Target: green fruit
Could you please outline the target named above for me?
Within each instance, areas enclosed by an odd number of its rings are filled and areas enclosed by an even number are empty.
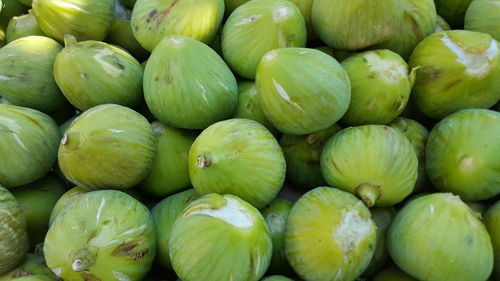
[[[19,186],[30,183],[42,177],[47,174],[56,161],[60,137],[57,126],[51,118],[41,112],[34,110],[10,105],[0,104],[0,184],[10,188]]]
[[[128,108],[119,105],[107,104],[91,108],[75,119],[63,137],[58,155],[59,165],[66,178],[78,186],[88,189],[127,189],[133,187],[145,178],[152,164],[155,153],[156,142],[154,134],[148,121],[140,114]]]
[[[16,281],[56,281],[56,279],[41,275],[30,275],[32,276],[27,276],[21,277],[16,279]]]
[[[495,40],[500,41],[500,0],[474,0],[470,5],[467,10],[465,17],[465,29],[475,31],[486,33],[489,33]]]
[[[285,235],[286,221],[293,205],[291,201],[281,198],[277,198],[261,211],[261,212],[269,229],[272,241],[273,251],[271,263],[266,273],[283,273],[292,272],[292,269],[286,259],[285,252]]]
[[[388,124],[403,112],[407,104],[415,78],[413,70],[410,70],[406,62],[397,54],[389,50],[376,50],[372,51],[368,51],[354,55],[344,60],[341,64],[347,72],[352,86],[351,99],[348,110],[342,118],[342,122],[348,125],[379,124]]]
[[[305,190],[309,190],[316,187],[327,185],[321,174],[320,163],[321,154],[324,146],[329,139],[341,130],[340,126],[336,124],[324,130],[306,135],[297,135],[285,134],[281,137],[280,144],[286,160],[287,168],[287,180],[296,187]]]
[[[182,281],[191,281],[202,280],[206,281],[237,280],[257,281],[263,276],[270,262],[272,253],[272,244],[270,235],[264,219],[257,209],[236,196],[230,195],[208,194],[193,202],[184,210],[173,225],[169,242],[170,248],[169,254],[174,270]]]
[[[418,160],[418,174],[416,183],[414,189],[414,193],[420,192],[430,185],[426,174],[425,157],[425,148],[429,133],[427,129],[422,125],[416,121],[400,117],[394,120],[389,126],[397,130],[406,136],[414,147]]]
[[[50,215],[49,226],[53,223],[56,217],[57,217],[64,207],[70,203],[77,197],[90,191],[80,187],[75,187],[65,192],[58,200],[54,206]]]
[[[85,281],[96,280],[117,281],[128,280],[132,281],[141,280],[150,271],[156,252],[156,236],[152,216],[147,208],[132,197],[120,191],[106,190],[86,193],[77,197],[61,211],[49,229],[43,248],[47,264],[56,275],[64,280]]]
[[[229,17],[224,25],[222,33],[222,50],[225,59],[234,72],[246,79],[255,79],[257,68],[262,57],[269,51],[280,48],[293,47],[305,47],[307,38],[307,34],[305,23],[300,11],[295,5],[285,0],[254,0],[246,3],[235,10]]]
[[[148,57],[149,53],[138,43],[133,34],[130,21],[129,19],[125,19],[115,18],[110,31],[106,40],[108,42],[122,47],[132,54],[135,58],[141,61]]]
[[[29,246],[26,228],[26,221],[19,204],[15,197],[6,189],[0,185],[0,249],[3,249],[0,253],[0,276],[15,268],[25,257],[25,256],[28,251]]]
[[[54,65],[54,74],[57,84],[71,104],[80,110],[84,111],[97,105],[111,103],[132,107],[139,105],[143,99],[142,94],[142,85],[143,71],[139,62],[128,53],[116,47],[106,43],[95,41],[76,42],[76,38],[68,34],[65,38],[65,48],[57,55]]]
[[[133,9],[131,21],[131,26],[136,39],[145,49],[151,52],[164,38],[170,35],[185,35],[204,43],[208,43],[212,41],[222,21],[224,13],[224,0],[190,0],[186,1],[172,0],[138,0]]]
[[[329,185],[334,186],[357,195],[368,207],[375,206],[384,207],[393,205],[400,202],[412,192],[417,178],[418,164],[417,156],[410,141],[402,134],[388,126],[376,125],[367,125],[347,128],[336,134],[325,146],[321,158],[321,169],[324,178]]]
[[[410,67],[417,68],[417,76],[412,96],[419,110],[428,116],[437,119],[441,119],[452,113],[462,109],[471,108],[489,108],[500,100],[500,80],[496,78],[500,77],[500,44],[489,35],[472,31],[454,30],[435,33],[423,40],[416,48],[410,58],[409,63]]]
[[[364,204],[351,194],[334,188],[326,187],[319,187],[304,194],[293,206],[287,221],[285,241],[287,259],[300,277],[309,281],[340,280],[355,280],[366,269],[373,255],[376,242],[376,224],[371,220],[369,210]]]
[[[18,281],[18,279],[24,276],[37,275],[41,275],[53,278],[55,278],[54,274],[46,265],[43,255],[33,254],[27,254],[23,262],[16,267],[16,268],[11,271],[0,276],[0,281],[10,281],[14,280]]]
[[[426,158],[427,172],[431,181],[438,190],[458,194],[463,200],[472,201],[490,199],[500,194],[500,164],[499,160],[500,154],[500,113],[491,110],[477,109],[471,109],[457,112],[444,119],[434,127],[429,136],[426,149]]]
[[[312,18],[311,14],[313,2],[313,0],[288,0],[291,2],[296,5],[299,9],[300,10],[305,22],[307,30],[307,38],[308,40],[317,39],[317,36],[314,30],[312,23]]]
[[[463,27],[466,11],[470,4],[474,0],[435,0],[435,4],[437,9],[438,14],[442,16],[448,23],[456,29],[460,29]]]
[[[263,279],[260,281],[294,281],[294,280],[284,276],[278,275],[273,275],[275,276],[270,276]]]
[[[238,92],[236,79],[222,59],[208,46],[187,36],[181,35],[167,37],[157,46],[149,59],[144,72],[144,94],[146,102],[153,115],[165,124],[180,128],[191,129],[203,129],[214,123],[229,118],[237,106]]]
[[[48,229],[49,219],[54,206],[58,200],[63,194],[65,190],[65,185],[55,176],[50,174],[33,183],[20,187],[11,190],[12,194],[16,197],[18,201],[26,219],[30,244],[33,249],[35,245],[43,242]]]
[[[500,201],[497,201],[494,205],[490,207],[484,216],[484,222],[487,229],[491,238],[492,245],[494,250],[494,270],[492,278],[500,279]]]
[[[15,16],[10,20],[6,30],[6,42],[9,43],[17,39],[24,37],[35,35],[41,36],[45,36],[45,34],[40,28],[37,21],[35,16],[31,10],[29,10],[28,13],[20,16]]]
[[[437,15],[437,23],[436,27],[435,32],[440,32],[442,31],[451,30],[451,28],[450,26],[441,16]]]
[[[390,266],[383,270],[373,277],[372,281],[418,281],[404,272],[398,268],[394,266]]]
[[[409,202],[396,215],[387,233],[387,244],[388,250],[394,262],[403,270],[419,280],[440,281],[474,281],[486,280],[493,270],[493,251],[489,235],[481,221],[476,218],[471,210],[458,197],[448,193],[436,193],[417,198]]]
[[[49,36],[61,42],[64,40],[64,36],[68,34],[76,37],[78,41],[93,40],[102,41],[108,33],[114,18],[115,0],[66,0],[62,1],[58,0],[33,0],[33,10],[36,16],[41,29]]]
[[[0,14],[0,42],[5,40],[6,32],[7,27],[11,18],[15,16],[19,16],[24,14],[27,12],[27,8],[23,5],[17,0],[2,0],[2,2],[0,6],[2,6]]]
[[[300,135],[307,134],[326,129],[331,126],[341,118],[347,110],[351,95],[351,86],[347,73],[337,61],[321,51],[303,48],[283,48],[268,52],[261,61],[257,73],[256,82],[259,98],[263,111],[274,126],[283,133]]]
[[[401,0],[314,0],[312,8],[312,22],[315,30],[323,42],[332,47],[343,50],[359,50],[388,40],[392,35],[396,33],[403,20],[404,12],[404,2]]]
[[[172,269],[172,267],[169,255],[169,251],[170,247],[169,242],[172,227],[178,217],[187,206],[192,202],[196,200],[200,197],[194,189],[189,189],[166,198],[161,201],[152,209],[152,213],[157,235],[157,258],[156,263],[165,268]]]
[[[53,112],[60,109],[67,102],[54,80],[53,67],[57,55],[62,49],[61,45],[52,39],[42,36],[29,36],[12,41],[4,47],[0,49],[0,85],[2,96],[14,105],[28,107],[46,112]]]
[[[486,206],[483,203],[479,202],[463,202],[467,204],[467,205],[476,216],[478,218],[482,220],[483,214],[486,210]]]
[[[283,184],[286,170],[286,162],[279,144],[270,132],[262,125],[255,121],[247,119],[232,119],[216,123],[203,131],[194,142],[189,152],[189,173],[192,184],[196,191],[202,195],[211,193],[234,194],[258,208],[262,208],[271,202],[279,192]]]

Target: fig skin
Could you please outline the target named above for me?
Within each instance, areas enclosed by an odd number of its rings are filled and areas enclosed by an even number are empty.
[[[486,33],[489,33],[495,40],[500,41],[500,1],[496,0],[473,0],[465,13],[465,20],[464,29]]]
[[[15,40],[23,37],[32,36],[45,36],[45,34],[40,28],[37,21],[35,16],[31,10],[29,10],[28,13],[20,16],[15,16],[10,20],[6,30],[6,42],[9,43]]]
[[[462,29],[464,24],[464,20],[466,12],[469,6],[473,0],[435,0],[435,3],[438,14],[444,18],[454,29]]]
[[[115,18],[108,35],[105,40],[106,42],[117,45],[122,47],[132,54],[138,61],[143,61],[149,56],[149,52],[146,50],[138,43],[133,34],[131,27],[130,19]]]
[[[378,273],[373,277],[372,281],[417,281],[419,280],[415,279],[395,266],[391,266],[386,268]]]
[[[443,19],[439,14],[437,17],[437,22],[435,30],[436,34],[438,32],[444,31],[451,30],[451,28],[449,24],[447,23],[445,19]]]
[[[48,268],[46,264],[44,259],[43,254],[34,254],[28,253],[25,258],[23,262],[19,264],[16,268],[0,276],[0,281],[11,281],[16,280],[16,281],[20,278],[24,276],[37,275],[41,275],[46,276],[52,278],[56,278],[55,274]]]
[[[65,206],[72,202],[77,196],[78,196],[86,193],[90,191],[80,187],[74,187],[62,194],[52,209],[52,210],[49,221],[49,226],[51,225],[57,216],[62,210]]]
[[[12,17],[17,16],[21,16],[27,12],[27,7],[23,5],[17,0],[2,0],[2,6],[0,14],[0,43],[3,43],[4,43],[6,35],[6,30],[10,21]],[[4,44],[0,44],[1,47]]]
[[[494,251],[494,259],[495,263],[494,266],[494,270],[492,278],[500,279],[500,201],[498,201],[488,209],[484,215],[484,222],[490,236]]]

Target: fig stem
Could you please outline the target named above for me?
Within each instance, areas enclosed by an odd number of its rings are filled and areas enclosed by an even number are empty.
[[[376,200],[380,198],[381,194],[381,191],[380,186],[378,186],[366,183],[363,183],[358,186],[355,190],[355,191],[358,196],[364,203],[367,207],[371,207],[375,205]]]
[[[72,47],[76,45],[77,45],[77,41],[76,37],[70,34],[65,34],[64,37],[64,41],[65,47]]]
[[[68,132],[64,134],[61,140],[61,145],[62,145],[67,149],[68,149],[72,150],[77,148],[81,145],[82,141],[82,136],[78,133],[74,133]]]
[[[211,166],[211,162],[209,161],[205,155],[199,155],[196,159],[196,164],[197,168],[201,169],[210,167]]]
[[[95,263],[95,256],[86,249],[82,249],[77,252],[74,257],[71,266],[72,270],[76,272],[81,272],[89,270]]]

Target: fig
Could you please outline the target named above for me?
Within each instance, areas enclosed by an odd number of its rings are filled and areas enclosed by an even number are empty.
[[[348,125],[380,124],[384,125],[389,123],[402,113],[408,102],[415,77],[413,70],[410,70],[407,64],[400,55],[389,50],[373,50],[353,55],[342,62],[342,65],[347,72],[352,86],[351,99],[348,110],[342,118],[342,122]]]
[[[218,122],[204,130],[195,140],[189,151],[189,172],[192,185],[197,192],[202,195],[211,193],[232,194],[237,196],[258,208],[262,208],[268,204],[277,196],[284,182],[286,170],[286,162],[279,144],[270,132],[262,125],[255,121],[247,119],[231,119],[224,121]]]
[[[122,47],[132,54],[135,58],[141,61],[148,57],[149,53],[138,43],[133,34],[131,26],[130,19],[115,18],[112,25],[109,33],[105,41]]]
[[[489,235],[481,222],[460,198],[449,193],[436,193],[422,196],[407,203],[396,215],[387,233],[387,247],[390,255],[397,266],[418,280],[430,280],[437,281],[454,280],[459,281],[486,280],[493,270],[493,251]]]
[[[286,178],[295,187],[297,187],[303,190],[309,190],[316,187],[327,185],[321,174],[320,163],[320,159],[323,148],[329,139],[341,130],[341,128],[337,123],[326,129],[306,135],[297,135],[285,134],[281,137],[280,144],[286,160],[287,168]]]
[[[494,271],[492,277],[494,279],[500,279],[500,201],[498,201],[488,209],[484,216],[484,223],[491,238],[492,245],[494,250]]]
[[[324,178],[328,184],[357,195],[369,207],[373,206],[384,207],[391,206],[400,202],[412,192],[417,179],[418,163],[416,152],[408,139],[398,131],[387,126],[379,125],[365,125],[345,129],[338,133],[325,145],[321,157],[321,170]]]
[[[465,13],[465,29],[468,30],[476,31],[485,33],[489,33],[495,40],[500,41],[500,0],[473,0]]]
[[[27,11],[27,7],[26,7],[16,0],[2,0],[2,2],[0,6],[2,6],[0,14],[0,42],[4,41],[5,39],[6,33],[5,33],[9,23],[12,17],[17,16],[24,15]]]
[[[435,0],[435,4],[437,9],[438,14],[442,16],[454,29],[460,29],[463,27],[465,15],[468,7],[473,0]]]
[[[150,124],[142,115],[124,106],[112,104],[107,104],[94,107],[86,111],[71,123],[71,127],[67,130],[62,139],[58,155],[59,166],[67,179],[78,186],[88,189],[128,189],[133,187],[145,178],[152,164],[155,153],[156,143],[154,134]]]
[[[156,235],[151,213],[145,206],[132,197],[120,191],[110,190],[101,190],[80,195],[63,208],[50,227],[46,237],[43,250],[48,267],[60,278],[64,280],[98,280],[115,281],[128,280],[132,281],[141,280],[149,272],[156,254]]]
[[[314,39],[317,39],[317,36],[314,30],[312,23],[311,10],[312,10],[313,0],[288,0],[297,6],[300,10],[305,22],[307,30],[307,39],[310,41]]]
[[[270,276],[263,279],[260,281],[294,281],[294,280],[284,276],[278,275],[273,275],[275,276]]]
[[[157,147],[152,166],[146,178],[141,182],[140,186],[145,192],[154,196],[161,197],[172,194],[187,188],[191,185],[188,168],[188,153],[190,148],[196,137],[196,135],[191,132],[166,126],[159,122],[153,122],[151,125],[157,140]]]
[[[53,223],[55,219],[64,207],[70,203],[77,197],[81,195],[89,192],[89,190],[79,187],[73,187],[73,188],[67,191],[63,194],[60,197],[57,201],[55,205],[53,206],[49,221],[49,227]]]
[[[467,204],[467,205],[472,211],[476,216],[478,218],[482,220],[483,214],[486,210],[486,206],[483,203],[479,202],[463,202]]]
[[[15,197],[6,189],[0,185],[0,247],[2,250],[0,253],[0,276],[15,268],[18,264],[22,262],[28,251],[29,246],[26,228],[26,221],[19,204]]]
[[[270,235],[264,219],[256,208],[236,196],[230,195],[208,194],[189,204],[179,216],[172,227],[169,242],[169,254],[173,267],[179,278],[185,281],[191,281],[202,280],[206,281],[237,280],[257,281],[263,276],[270,262],[272,253],[272,244]]]
[[[470,31],[458,30],[452,30],[432,34],[422,41],[416,48],[410,57],[409,64],[411,68],[417,68],[415,83],[412,96],[419,110],[426,115],[435,119],[441,119],[452,113],[462,109],[473,108],[489,108],[500,100],[500,80],[496,78],[500,76],[500,58],[499,43],[488,34]]]
[[[328,46],[322,46],[315,48],[315,49],[323,52],[333,57],[339,62],[341,62],[353,55],[357,54],[358,53],[353,51],[337,50],[332,48]]]
[[[435,32],[439,32],[449,30],[451,30],[451,28],[450,26],[441,16],[437,15],[437,23],[436,27]]]
[[[45,34],[40,28],[37,21],[35,16],[31,10],[29,10],[28,13],[20,16],[15,16],[10,20],[6,30],[6,42],[9,43],[15,40],[20,38],[34,35],[37,36],[45,36]]]
[[[231,13],[237,8],[250,0],[224,0],[225,4],[225,8],[226,14],[230,14]]]
[[[153,115],[168,126],[187,129],[203,129],[216,122],[226,119],[231,116],[237,106],[238,92],[236,79],[220,56],[208,46],[192,38],[182,35],[167,36],[155,49],[148,61],[144,74],[144,94],[146,102]]]
[[[394,266],[390,266],[378,273],[373,277],[372,281],[418,281],[404,272],[398,268]]]
[[[65,35],[65,47],[57,56],[54,63],[54,71],[55,81],[65,96],[71,104],[80,110],[84,111],[98,105],[110,103],[133,107],[138,106],[142,100],[142,85],[143,71],[139,62],[128,53],[116,47],[106,43],[95,41],[76,42],[76,38],[71,35]]]
[[[351,96],[351,86],[347,72],[342,67],[334,58],[318,50],[302,48],[281,48],[269,52],[262,58],[257,71],[256,82],[259,98],[263,111],[274,126],[283,133],[299,135],[307,134],[323,130],[331,126],[341,118],[347,110]]]
[[[302,279],[310,281],[339,280],[355,280],[366,268],[369,264],[374,252],[376,241],[376,225],[370,217],[370,212],[366,206],[352,194],[330,187],[318,187],[303,195],[293,206],[286,223],[285,242],[286,256],[295,271]]]
[[[299,8],[290,2],[285,0],[254,0],[246,3],[237,8],[228,18],[223,28],[222,35],[222,50],[224,58],[234,72],[240,76],[247,79],[255,79],[255,78],[260,59],[268,52],[274,49],[290,47],[305,47],[307,38],[307,31],[304,19]]]
[[[16,279],[16,281],[56,281],[56,279],[48,277],[49,276],[37,275],[29,275],[31,276],[27,276],[21,277]]]
[[[131,22],[132,30],[138,42],[147,50],[152,52],[161,41],[166,37],[170,35],[184,35],[205,43],[210,43],[213,39],[222,21],[224,13],[224,0],[190,0],[186,1],[172,0],[137,0],[132,13]]]
[[[457,194],[464,200],[471,201],[490,199],[500,194],[500,164],[499,160],[500,146],[500,113],[495,111],[482,109],[470,109],[457,112],[444,119],[435,126],[429,135],[426,148],[426,167],[429,178],[436,188],[441,191]]]
[[[194,189],[191,189],[175,194],[164,199],[154,206],[152,213],[157,235],[157,256],[156,263],[165,268],[172,269],[172,267],[169,255],[169,251],[170,247],[169,242],[172,227],[178,217],[187,206],[192,202],[196,200],[200,197]]]
[[[14,269],[0,276],[0,281],[10,281],[14,280],[18,281],[19,278],[26,276],[37,275],[41,275],[49,277],[55,278],[54,274],[46,265],[43,255],[27,253],[25,260]]]
[[[33,0],[32,7],[41,29],[49,36],[61,42],[63,41],[66,34],[72,35],[76,37],[78,41],[93,40],[101,41],[107,36],[114,18],[115,0],[66,0],[62,1],[58,0]]]
[[[56,123],[48,116],[38,111],[31,109],[9,105],[0,104],[0,185],[10,188],[24,185],[41,178],[50,171],[57,158],[57,153],[60,137]]]
[[[62,46],[52,39],[42,36],[28,36],[11,42],[4,47],[0,49],[0,87],[4,98],[12,104],[20,106],[33,108],[47,113],[57,111],[66,104],[66,99],[58,88],[54,78],[53,70],[54,62],[58,53],[62,50]]]
[[[395,34],[403,21],[404,13],[404,1],[397,0],[314,0],[312,8],[312,22],[314,29],[322,41],[334,48],[344,50],[359,50],[388,40],[391,36]]]

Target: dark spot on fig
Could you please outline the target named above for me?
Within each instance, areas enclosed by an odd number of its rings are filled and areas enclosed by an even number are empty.
[[[422,40],[424,37],[424,36],[418,25],[418,24],[413,17],[410,17],[411,24],[413,33],[414,34],[416,39],[418,40]]]
[[[154,9],[149,13],[147,20],[146,18],[146,22],[148,22],[148,24],[157,13],[157,11],[158,10]]]
[[[163,11],[159,14],[158,15],[156,21],[157,26],[159,27],[161,23],[162,23],[165,18],[175,6],[180,1],[178,0],[174,0],[169,7],[168,7]]]
[[[472,245],[474,241],[472,237],[471,236],[467,236],[465,239],[466,244],[470,246]]]
[[[140,27],[136,26],[134,27],[135,31],[138,31],[140,29],[138,28]]]
[[[133,261],[137,261],[143,258],[149,253],[149,249],[145,249],[145,250],[139,252],[133,253],[134,254],[130,255],[130,259]]]
[[[135,249],[138,245],[138,243],[137,242],[133,242],[131,243],[126,243],[122,244],[115,249],[111,254],[115,256],[118,256],[129,255],[129,253]]]
[[[165,82],[169,84],[171,84],[173,81],[173,77],[171,73],[166,73],[164,77]]]
[[[441,69],[437,67],[427,66],[422,66],[417,72],[417,78],[422,82],[427,83],[432,82],[439,79],[441,77],[441,73],[442,73]]]
[[[368,75],[368,78],[373,79],[377,78],[376,77],[375,73],[370,73],[372,74]]]
[[[34,273],[28,271],[20,270],[21,271],[17,271],[10,277],[14,278],[18,278],[26,276],[34,275]]]
[[[100,281],[102,280],[98,278],[94,275],[90,273],[86,272],[82,272],[81,274],[84,281]]]
[[[450,89],[455,86],[461,82],[461,79],[458,79],[448,84],[443,90],[444,91],[446,91]]]
[[[159,76],[157,75],[154,80],[157,81],[159,81]]]
[[[89,74],[84,72],[83,74],[82,72],[82,78],[86,80],[90,79],[89,78]]]

